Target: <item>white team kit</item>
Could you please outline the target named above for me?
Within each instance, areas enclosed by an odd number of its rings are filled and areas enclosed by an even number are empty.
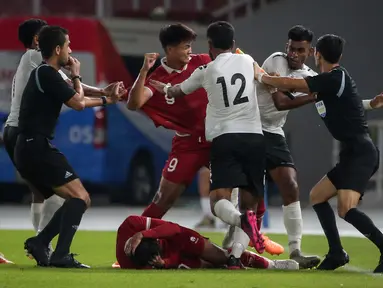
[[[258,103],[261,115],[262,125],[263,131],[274,133],[284,136],[283,125],[284,127],[289,110],[283,111],[278,111],[274,104],[271,93],[269,91],[263,84],[258,84]],[[276,52],[269,56],[263,63],[262,68],[268,73],[278,73],[281,77],[304,78],[308,76],[314,76],[318,74],[307,66],[303,65],[302,69],[294,70],[289,68],[287,59],[286,58],[286,54],[280,52]],[[291,94],[295,97],[306,95],[305,93],[297,92]]]
[[[244,54],[234,54],[230,52],[219,54],[215,60],[204,66],[197,68],[187,80],[180,84],[180,88],[186,95],[202,87],[206,90],[209,102],[207,106],[205,126],[207,140],[212,141],[211,156],[211,190],[222,188],[232,188],[241,187],[246,188],[257,195],[263,195],[263,179],[265,151],[260,114],[257,97],[257,86],[254,76],[253,65],[254,61],[251,56]]]
[[[274,103],[272,94],[270,92],[263,84],[258,84],[258,100],[262,124],[263,133],[265,137],[266,147],[266,169],[269,171],[279,167],[288,167],[295,168],[295,165],[285,137],[283,129],[289,110],[282,111],[278,111]],[[265,60],[262,67],[267,73],[277,73],[285,77],[304,78],[304,77],[317,75],[317,73],[305,65],[300,69],[294,70],[289,67],[286,54],[279,52],[274,53]],[[305,95],[305,93],[297,92],[291,94],[295,97],[299,97]]]
[[[206,139],[210,141],[223,134],[230,133],[257,133],[262,134],[262,130],[259,110],[258,106],[256,81],[254,79],[253,64],[254,60],[251,56],[244,54],[233,54],[232,52],[219,54],[216,59],[207,65],[202,66],[195,70],[191,76],[181,84],[180,88],[185,94],[189,94],[197,89],[202,87],[206,90],[209,101],[206,112]]]

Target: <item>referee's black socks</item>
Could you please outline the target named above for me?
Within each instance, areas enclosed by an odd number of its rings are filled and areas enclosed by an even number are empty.
[[[337,230],[335,215],[333,210],[328,202],[323,202],[325,203],[321,203],[313,205],[313,209],[314,209],[317,215],[325,234],[328,241],[329,247],[329,252],[335,254],[342,253],[343,248],[340,239],[338,229]]]
[[[65,208],[62,213],[62,220],[57,245],[54,253],[56,257],[63,257],[69,253],[71,244],[74,236],[80,224],[83,214],[86,209],[86,203],[82,199],[76,198],[72,198],[66,202]]]
[[[67,202],[65,202],[55,213],[50,221],[44,229],[39,233],[37,237],[41,240],[44,245],[48,246],[52,239],[59,234],[61,226],[63,213],[66,208]]]
[[[344,219],[352,225],[379,248],[381,253],[383,254],[383,235],[380,231],[374,224],[370,218],[364,213],[356,208],[352,208],[345,215]]]

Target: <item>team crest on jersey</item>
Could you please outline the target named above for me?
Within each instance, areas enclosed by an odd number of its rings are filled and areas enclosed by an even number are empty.
[[[320,101],[315,104],[315,105],[319,115],[323,118],[326,116],[326,109],[325,105],[323,101]]]

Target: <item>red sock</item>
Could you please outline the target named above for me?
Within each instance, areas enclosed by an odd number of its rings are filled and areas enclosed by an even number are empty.
[[[146,217],[157,218],[155,219],[160,219],[165,215],[167,211],[163,211],[158,205],[152,202],[144,211],[142,214],[142,216]]]
[[[258,204],[256,213],[257,221],[258,230],[262,229],[261,228],[263,217],[264,214],[266,210],[265,205],[265,203],[263,199],[259,201]]]
[[[263,269],[267,269],[269,266],[269,261],[265,258],[260,256],[255,253],[245,250],[247,251],[244,251],[241,257],[241,261],[242,263],[245,267]]]

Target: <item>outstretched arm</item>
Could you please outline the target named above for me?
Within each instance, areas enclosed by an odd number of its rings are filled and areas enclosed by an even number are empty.
[[[256,80],[261,83],[275,87],[279,89],[286,90],[292,90],[292,91],[308,93],[310,92],[310,89],[305,79],[299,79],[287,77],[270,76],[259,66],[257,62],[254,62],[254,76]]]
[[[303,95],[298,97],[290,96],[286,95],[285,92],[279,91],[277,91],[272,94],[272,97],[274,104],[278,111],[290,110],[296,108],[303,106],[310,103],[315,102],[316,96],[317,95],[310,93],[312,94]]]
[[[203,80],[207,65],[203,65],[198,68],[192,73],[190,77],[181,83],[173,86],[169,83],[167,84],[154,80],[150,80],[150,84],[159,92],[168,96],[168,97],[175,98],[187,95],[202,87]]]
[[[383,106],[383,93],[380,93],[380,94],[376,96],[372,99],[366,100],[368,99],[363,100],[363,106],[365,110],[369,110],[382,108]]]

